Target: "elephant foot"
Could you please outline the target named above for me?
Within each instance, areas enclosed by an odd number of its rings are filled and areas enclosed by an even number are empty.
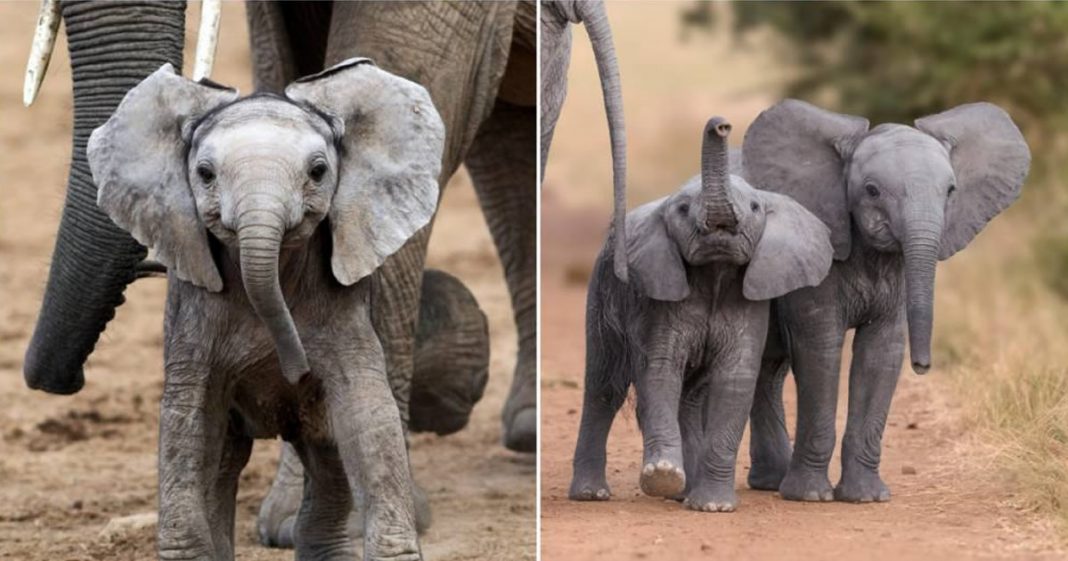
[[[857,503],[880,502],[889,502],[891,494],[889,489],[879,476],[877,470],[861,469],[863,470],[854,470],[844,471],[841,479],[834,490],[834,499],[838,501]]]
[[[720,482],[716,483],[704,483],[689,491],[683,503],[687,509],[704,512],[732,512],[736,510],[738,501],[732,482]]]
[[[640,479],[640,486],[644,494],[651,496],[670,498],[682,493],[686,485],[686,478],[685,473],[679,462],[674,462],[665,458],[644,463]]]
[[[504,427],[504,444],[506,448],[517,452],[532,453],[536,452],[537,430],[537,415],[535,407],[528,407],[517,412],[512,418],[510,424],[506,423]]]
[[[300,507],[303,488],[302,477],[295,486],[284,477],[281,468],[275,482],[261,507],[257,522],[257,534],[261,545],[274,548],[290,549],[294,548],[298,514]],[[432,517],[429,502],[425,492],[416,484],[413,488],[413,499],[416,513],[416,529],[421,535],[431,525]],[[363,537],[364,523],[362,512],[355,507],[350,513],[347,523],[347,528],[350,539],[358,539]]]
[[[811,470],[789,469],[778,489],[781,496],[787,500],[818,502],[826,502],[834,500],[834,492],[825,470]]]
[[[779,490],[788,470],[788,462],[770,463],[760,462],[754,461],[749,471],[747,478],[747,483],[750,488],[756,490],[775,491]]]
[[[568,499],[576,501],[608,501],[612,495],[602,469],[600,474],[586,473],[582,473],[581,469],[576,469],[569,491]]]

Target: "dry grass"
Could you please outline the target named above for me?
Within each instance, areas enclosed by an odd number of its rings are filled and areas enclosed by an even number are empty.
[[[991,225],[969,249],[940,268],[936,320],[936,358],[942,360],[946,384],[957,397],[962,421],[968,425],[977,459],[994,467],[993,476],[1014,490],[1016,506],[1050,517],[1058,527],[1062,539],[1068,540],[1068,345],[1068,304],[1056,295],[1039,272],[1042,255],[1031,250],[1044,235],[1034,216],[1042,213],[1032,199],[1057,187],[1052,185],[1028,185],[1029,193],[1017,207]]]

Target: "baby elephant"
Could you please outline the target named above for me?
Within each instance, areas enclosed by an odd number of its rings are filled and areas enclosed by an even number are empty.
[[[735,458],[750,409],[768,325],[770,299],[801,287],[817,285],[826,275],[833,261],[829,230],[817,217],[786,196],[755,190],[740,177],[729,175],[726,138],[731,126],[719,117],[709,120],[704,131],[700,176],[690,180],[675,194],[637,208],[627,216],[626,240],[630,282],[624,285],[612,272],[612,233],[596,263],[588,294],[586,387],[570,495],[572,500],[608,500],[610,493],[605,476],[606,440],[613,420],[633,382],[637,392],[637,414],[645,445],[640,485],[647,495],[683,498],[689,508],[706,511],[733,511],[737,503],[734,487]]]
[[[284,95],[256,95],[239,99],[237,91],[182,78],[167,64],[129,92],[112,117],[91,135],[87,154],[99,190],[98,203],[114,221],[156,252],[171,274],[165,316],[165,379],[160,418],[158,549],[161,559],[233,560],[234,504],[239,474],[249,458],[253,438],[281,437],[294,445],[305,468],[305,493],[294,536],[297,559],[357,559],[345,525],[354,501],[364,513],[364,559],[421,559],[414,516],[411,475],[399,411],[387,381],[382,347],[371,323],[371,274],[429,220],[436,206],[444,127],[424,88],[380,70],[366,59],[353,59],[287,86]]]

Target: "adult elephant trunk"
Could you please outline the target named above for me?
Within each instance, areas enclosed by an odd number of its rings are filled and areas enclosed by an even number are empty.
[[[906,308],[912,369],[918,374],[925,374],[931,367],[930,349],[933,320],[933,301],[936,267],[942,233],[943,217],[940,205],[917,205],[913,204],[917,207],[906,211],[905,215],[913,217],[907,222],[903,247],[906,290]]]
[[[701,181],[702,185],[700,201],[701,218],[699,222],[708,231],[720,228],[735,231],[738,221],[728,192],[729,176],[728,171],[729,167],[727,139],[732,127],[723,117],[714,117],[707,122],[703,137],[701,161]]]
[[[575,8],[589,35],[594,53],[600,78],[608,122],[613,162],[613,196],[614,200],[613,221],[613,229],[615,233],[613,256],[615,273],[620,280],[626,282],[628,277],[625,234],[626,198],[626,139],[621,89],[621,81],[611,31],[602,2],[576,2]]]
[[[146,249],[116,225],[96,206],[97,192],[86,157],[86,146],[90,133],[108,119],[127,92],[167,61],[181,69],[185,11],[185,3],[93,3],[69,1],[61,5],[67,35],[72,69],[74,110],[73,143],[66,198],[42,306],[24,362],[24,377],[29,387],[59,394],[76,393],[84,384],[83,365],[118,306],[122,304],[124,287],[135,279],[135,266],[146,256]]]
[[[282,292],[279,275],[279,252],[285,228],[280,202],[275,210],[261,207],[238,212],[241,220],[237,227],[242,281],[249,300],[257,314],[266,326],[274,342],[283,374],[289,382],[295,383],[310,370],[305,352]]]

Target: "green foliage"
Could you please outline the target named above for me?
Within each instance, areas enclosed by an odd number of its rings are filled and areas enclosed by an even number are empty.
[[[1018,121],[1046,137],[1051,116],[1060,121],[1068,120],[1068,30],[1068,3],[962,2],[791,2],[783,3],[745,2],[734,4],[735,26],[739,32],[768,24],[789,40],[789,49],[781,54],[801,66],[801,77],[789,87],[787,94],[807,99],[830,90],[837,100],[837,110],[868,116],[875,123],[890,121],[904,122],[966,102],[985,100],[1004,106]]]

